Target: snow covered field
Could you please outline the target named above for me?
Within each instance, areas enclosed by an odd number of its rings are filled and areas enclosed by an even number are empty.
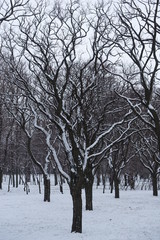
[[[52,186],[51,203],[43,202],[43,194],[38,194],[38,186],[32,185],[30,186],[31,192],[27,195],[24,193],[22,185],[17,189],[11,188],[11,192],[7,193],[7,186],[4,186],[3,190],[0,190],[0,240],[82,240],[156,240],[160,240],[160,197],[152,197],[152,191],[142,191],[138,190],[134,191],[129,190],[120,192],[120,199],[115,199],[113,194],[110,194],[108,189],[104,195],[100,186],[97,190],[94,186],[94,212],[89,212],[85,211],[84,201],[83,203],[83,233],[81,234],[70,233],[72,218],[72,203],[68,188],[65,186],[64,192],[63,196],[59,191],[59,188]]]

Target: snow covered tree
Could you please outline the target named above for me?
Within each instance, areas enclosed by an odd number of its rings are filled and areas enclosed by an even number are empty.
[[[132,123],[136,118],[132,114],[132,110],[125,111],[118,120],[110,124],[106,124],[104,120],[106,116],[106,109],[109,104],[101,101],[97,92],[93,100],[94,104],[91,110],[89,109],[90,97],[94,95],[94,91],[99,84],[98,80],[102,79],[104,84],[110,79],[106,66],[109,60],[110,52],[113,46],[107,41],[102,41],[102,30],[110,32],[109,24],[98,14],[97,10],[89,12],[81,7],[78,1],[69,1],[71,3],[61,6],[57,3],[48,11],[47,7],[41,5],[41,11],[29,19],[25,17],[19,20],[19,29],[14,30],[10,28],[10,32],[6,31],[5,38],[5,42],[3,42],[2,52],[7,51],[8,58],[3,58],[10,67],[10,73],[13,77],[13,81],[21,90],[27,101],[27,105],[32,111],[35,127],[45,134],[47,146],[50,150],[59,171],[62,176],[67,180],[72,198],[73,204],[73,215],[72,232],[82,232],[82,189],[84,185],[93,180],[93,176],[92,172],[95,161],[96,157],[101,157],[123,138],[126,139]],[[60,141],[65,153],[65,162],[68,168],[64,168],[62,161],[58,156],[56,147],[53,141],[54,129],[58,132],[56,141]],[[109,136],[117,127],[122,129],[108,141],[105,136]],[[124,127],[120,128],[124,123]]]
[[[110,20],[110,23],[114,29],[116,41],[115,42],[115,53],[118,58],[119,56],[119,66],[116,76],[123,80],[128,85],[130,90],[133,94],[129,96],[124,91],[121,96],[129,105],[136,115],[148,129],[152,137],[152,143],[147,150],[143,153],[145,156],[147,152],[151,154],[152,147],[154,144],[154,161],[157,166],[160,164],[160,160],[159,156],[160,152],[160,116],[159,105],[158,103],[160,98],[159,89],[159,83],[160,79],[159,76],[160,72],[159,68],[160,62],[159,58],[160,46],[159,44],[160,30],[159,20],[160,16],[160,4],[159,0],[153,1],[138,1],[131,0],[129,1],[121,1],[118,5],[116,18]]]
[[[155,140],[153,136],[152,137],[152,132],[145,130],[147,131],[140,134],[139,132],[139,137],[135,144],[135,148],[138,149],[138,154],[140,161],[144,167],[148,170],[151,176],[152,182],[153,192],[153,196],[158,196],[158,184],[157,182],[158,176],[160,173],[159,168],[159,164],[157,160],[157,155],[159,154],[157,151],[157,143],[153,141]]]

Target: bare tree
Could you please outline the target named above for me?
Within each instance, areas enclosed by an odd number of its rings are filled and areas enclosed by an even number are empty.
[[[156,148],[155,161],[160,165],[160,160],[159,156],[160,150],[160,119],[159,104],[156,103],[159,102],[159,87],[158,87],[160,78],[159,76],[160,72],[159,65],[160,63],[159,58],[160,44],[159,46],[160,28],[159,22],[160,14],[160,4],[159,0],[153,1],[136,1],[133,0],[129,1],[121,1],[117,7],[117,14],[114,22],[110,18],[110,22],[115,32],[115,52],[119,58],[119,62],[121,63],[117,72],[117,76],[125,82],[132,92],[131,96],[127,97],[127,91],[120,95],[128,102],[130,107],[138,118],[150,129]],[[151,147],[147,151],[151,152]],[[124,64],[127,60],[128,64]]]
[[[131,140],[130,138],[126,139],[128,140],[122,141],[120,143],[115,145],[110,152],[109,157],[109,166],[111,171],[110,176],[111,193],[113,190],[113,186],[114,184],[115,194],[115,198],[119,198],[119,186],[121,179],[121,173],[122,171],[132,159],[133,158],[135,157],[135,152],[132,153],[130,146],[131,144]]]
[[[110,51],[104,51],[110,47],[109,42],[102,42],[102,36],[98,30],[99,27],[107,32],[107,24],[99,24],[99,16],[93,25],[88,20],[87,9],[85,12],[77,1],[73,2],[72,1],[64,7],[56,3],[53,9],[48,13],[46,8],[32,19],[23,18],[19,23],[19,30],[15,32],[6,33],[6,38],[8,41],[3,42],[3,49],[8,51],[9,61],[4,57],[4,61],[8,62],[13,82],[21,89],[22,93],[27,99],[27,106],[32,110],[34,121],[34,127],[43,132],[46,138],[46,143],[51,152],[60,174],[65,178],[69,186],[73,202],[73,213],[72,232],[82,232],[82,189],[85,179],[89,176],[92,171],[92,166],[95,162],[96,157],[101,157],[116,143],[123,138],[125,139],[132,123],[136,118],[132,114],[132,110],[127,111],[116,121],[111,124],[102,124],[101,118],[104,119],[103,112],[106,108],[100,104],[101,111],[97,111],[98,107],[95,103],[99,101],[98,94],[96,96],[94,109],[91,111],[87,111],[87,105],[89,98],[93,93],[99,78],[107,81],[106,63],[107,63]],[[65,162],[68,168],[64,168],[61,159],[59,159],[56,148],[53,142],[54,130],[56,128],[58,132],[58,139],[63,147],[65,154]],[[110,135],[116,128],[121,126],[123,123],[124,127],[109,141],[105,141],[106,136]],[[90,132],[91,140],[87,136]],[[98,165],[101,161],[100,159],[96,164]],[[43,124],[44,120],[46,124]]]
[[[24,14],[24,8],[27,4],[28,2],[29,4],[29,0],[3,0],[5,1],[1,1],[0,6],[0,24],[1,26],[2,22],[6,22],[17,19],[19,16]]]
[[[157,160],[157,153],[158,155],[157,148],[157,142],[154,142],[155,139],[153,138],[152,133],[153,132],[147,131],[146,132],[142,134],[139,133],[140,138],[136,142],[135,147],[140,150],[138,150],[138,154],[140,161],[144,167],[148,170],[151,176],[153,189],[153,196],[158,196],[158,189],[157,178],[160,172],[159,171],[159,164]]]

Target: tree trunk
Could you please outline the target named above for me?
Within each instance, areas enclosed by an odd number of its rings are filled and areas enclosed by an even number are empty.
[[[54,169],[54,185],[57,186],[58,185],[58,181],[56,169]]]
[[[88,210],[92,211],[93,209],[93,189],[94,175],[93,177],[91,170],[90,173],[86,176],[85,185],[85,192],[86,206],[86,210]]]
[[[100,186],[101,179],[100,178],[100,172],[99,167],[96,174],[97,180],[97,189],[98,187],[99,186]]]
[[[158,192],[157,183],[157,176],[155,175],[153,175],[152,178],[153,192],[153,196],[158,196]]]
[[[9,173],[9,177],[8,186],[8,192],[10,192],[10,188],[11,180],[12,176],[11,178],[11,173]]]
[[[63,195],[63,179],[61,173],[60,175],[60,182],[59,183],[60,187],[60,191]]]
[[[72,197],[73,205],[73,214],[72,225],[71,232],[80,233],[82,233],[82,195],[82,187],[84,182],[84,178],[83,173],[81,168],[80,167],[77,171],[77,173],[73,172],[71,172],[71,181],[69,187],[70,185],[70,192]]]
[[[113,176],[111,175],[109,179],[110,187],[110,193],[113,193],[113,185],[114,181],[113,180]]]
[[[16,167],[16,188],[18,188],[18,169]]]
[[[114,179],[115,191],[115,198],[119,198],[120,197],[119,194],[119,180],[117,176],[116,175]]]
[[[0,170],[0,189],[2,189],[2,185],[3,177],[3,172],[1,167]]]
[[[44,180],[44,201],[46,201],[50,202],[50,179],[48,179],[45,175]]]
[[[12,180],[13,184],[13,187],[15,187],[15,176],[14,171],[13,169],[12,176],[13,182]]]
[[[105,193],[106,187],[106,174],[102,174],[102,178],[103,188],[103,193]]]
[[[71,193],[73,204],[73,214],[72,227],[71,232],[73,232],[82,233],[82,201],[81,190],[82,192],[81,188],[78,189],[74,188],[72,190],[71,188]]]

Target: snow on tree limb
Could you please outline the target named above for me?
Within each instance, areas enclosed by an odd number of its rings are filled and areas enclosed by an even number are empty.
[[[64,172],[61,164],[59,160],[55,149],[51,143],[51,132],[44,129],[42,126],[38,125],[38,116],[34,109],[33,108],[32,106],[32,110],[34,114],[34,126],[45,134],[46,138],[46,141],[47,145],[51,151],[53,155],[55,162],[59,171],[65,178],[68,182],[69,184],[70,180],[70,176],[65,172]]]

